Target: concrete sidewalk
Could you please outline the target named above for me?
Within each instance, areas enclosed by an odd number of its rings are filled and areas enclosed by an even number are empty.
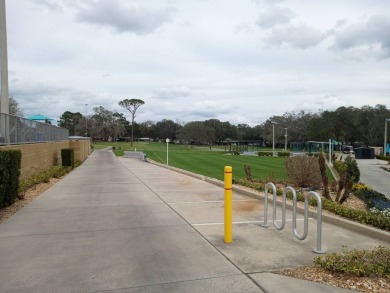
[[[270,273],[279,269],[310,265],[316,255],[311,251],[316,245],[315,229],[316,220],[309,221],[309,237],[304,241],[296,241],[292,235],[290,223],[283,231],[260,227],[263,214],[263,202],[234,192],[233,215],[233,244],[223,243],[223,188],[137,159],[116,158],[109,150],[96,151],[78,168],[19,212],[0,225],[0,292],[303,292],[352,292],[347,290],[295,279]],[[381,241],[328,224],[323,225],[323,248],[330,252],[341,251],[343,247],[368,249],[380,245],[389,247],[389,242]]]

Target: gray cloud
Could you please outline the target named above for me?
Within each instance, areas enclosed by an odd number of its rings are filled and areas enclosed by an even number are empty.
[[[390,58],[390,16],[376,15],[367,19],[367,21],[345,26],[342,29],[334,31],[334,45],[330,48],[334,50],[345,51],[349,54],[350,59],[360,60],[366,57],[370,57],[374,56],[378,59]],[[343,56],[348,58],[347,53]]]
[[[44,7],[48,9],[51,12],[58,12],[62,13],[63,12],[63,8],[62,7],[58,2],[59,1],[51,0],[33,0],[34,3],[38,6]]]
[[[174,12],[173,8],[158,9],[135,5],[127,2],[115,0],[106,1],[104,0],[97,0],[99,1],[84,2],[87,4],[83,7],[80,7],[75,17],[76,21],[89,23],[101,26],[109,27],[118,32],[132,32],[141,35],[153,33],[155,31],[166,23],[169,22]]]
[[[273,7],[269,7],[266,11],[260,14],[256,22],[256,24],[260,27],[264,29],[268,29],[281,24],[285,24],[289,23],[292,18],[294,18],[294,14],[291,10],[287,8]]]
[[[192,94],[192,90],[187,87],[173,87],[171,88],[163,88],[153,91],[152,98],[155,99],[173,99],[178,98],[191,96]]]
[[[298,26],[290,26],[283,28],[276,29],[272,29],[271,34],[264,40],[267,45],[276,46],[282,46],[284,43],[292,47],[292,48],[305,49],[316,46],[322,42],[328,36],[319,30],[304,25]]]

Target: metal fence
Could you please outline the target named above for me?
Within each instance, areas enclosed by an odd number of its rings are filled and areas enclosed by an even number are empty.
[[[17,144],[34,143],[41,142],[60,141],[69,139],[69,130],[67,129],[44,123],[30,120],[24,118],[3,113],[0,113],[0,145]]]

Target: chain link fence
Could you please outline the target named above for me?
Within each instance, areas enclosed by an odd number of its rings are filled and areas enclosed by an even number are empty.
[[[0,113],[0,145],[16,144],[35,143],[40,142],[61,141],[69,139],[69,130],[67,129],[44,123],[30,120],[21,117],[10,115],[4,113]]]

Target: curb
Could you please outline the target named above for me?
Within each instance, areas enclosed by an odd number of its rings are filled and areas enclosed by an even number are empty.
[[[322,220],[328,223],[333,224],[346,229],[362,234],[375,238],[379,240],[390,242],[390,233],[386,231],[382,230],[369,226],[364,225],[338,216],[327,214],[322,213]],[[148,162],[155,165],[201,180],[224,188],[224,182],[219,180],[184,170],[175,167],[169,166],[153,161],[148,158]],[[233,185],[233,191],[258,199],[265,199],[264,195],[238,187],[237,185]],[[317,212],[309,209],[309,216],[313,218],[317,218]],[[299,213],[304,213],[304,208],[296,206]],[[292,204],[286,203],[286,208],[292,210],[293,208]],[[277,200],[277,205],[281,206],[283,204]],[[272,198],[267,200],[272,203]]]

